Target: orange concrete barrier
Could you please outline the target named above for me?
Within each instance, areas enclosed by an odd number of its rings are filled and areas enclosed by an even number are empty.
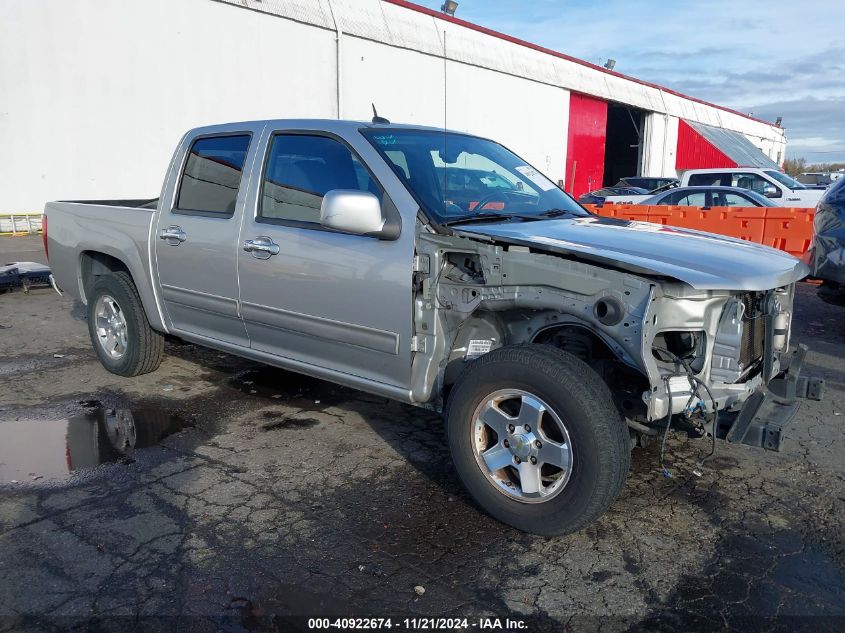
[[[758,207],[688,207],[659,205],[603,204],[605,205],[583,205],[590,211],[600,216],[657,223],[662,225],[693,229],[729,236],[777,248],[799,257],[808,250],[812,242],[814,210],[802,208]]]
[[[762,244],[764,234],[765,218],[765,209],[761,207],[742,208],[726,207],[713,207],[709,208],[669,206],[653,206],[650,215],[650,221],[667,225],[704,231],[733,237]]]
[[[613,217],[635,221],[649,221],[648,213],[649,207],[644,205],[624,204],[613,204]],[[608,208],[606,204],[604,208]]]
[[[767,208],[765,227],[762,243],[766,245],[786,251],[795,256],[799,257],[808,250],[812,242],[813,232],[814,209],[800,208]]]

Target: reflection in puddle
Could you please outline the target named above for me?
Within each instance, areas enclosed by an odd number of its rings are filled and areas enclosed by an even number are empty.
[[[131,458],[135,449],[154,445],[167,436],[191,425],[176,416],[154,409],[110,409],[100,408],[90,413],[65,420],[49,421],[26,420],[18,421],[0,421],[0,483],[67,479],[73,471],[93,468],[103,463]]]

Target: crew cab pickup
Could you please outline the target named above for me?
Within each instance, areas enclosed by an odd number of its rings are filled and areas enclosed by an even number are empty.
[[[682,173],[680,186],[720,186],[737,187],[752,190],[770,199],[780,207],[815,207],[823,195],[824,191],[811,189],[787,175],[775,169],[745,168],[732,168],[691,169]]]
[[[799,395],[819,395],[819,382],[798,379],[803,351],[788,354],[794,285],[809,272],[807,266],[784,252],[723,236],[593,216],[527,162],[491,140],[441,129],[352,121],[275,120],[218,125],[191,130],[179,142],[157,200],[49,202],[44,213],[45,242],[56,286],[86,304],[90,337],[97,356],[109,371],[129,377],[155,370],[161,363],[166,335],[437,411],[446,415],[446,440],[459,477],[477,503],[502,522],[547,536],[578,530],[598,518],[618,496],[630,467],[630,450],[677,428],[697,435],[779,449],[782,428],[795,412]]]

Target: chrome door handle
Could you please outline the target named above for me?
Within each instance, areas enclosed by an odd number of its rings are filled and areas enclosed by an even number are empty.
[[[267,259],[273,255],[277,255],[280,251],[278,244],[274,243],[271,238],[264,236],[260,236],[253,239],[244,241],[243,251],[251,253],[253,257],[260,259]]]
[[[159,235],[160,239],[165,240],[170,245],[178,245],[187,239],[187,234],[179,226],[173,225],[161,230]]]

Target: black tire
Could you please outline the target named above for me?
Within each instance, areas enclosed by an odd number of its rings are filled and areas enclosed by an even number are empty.
[[[614,405],[609,388],[586,363],[559,349],[544,345],[519,345],[500,348],[482,356],[465,370],[451,392],[446,413],[446,422],[449,446],[458,476],[474,500],[493,517],[522,531],[547,536],[559,535],[578,531],[598,519],[618,496],[630,467],[630,439],[626,424]],[[572,466],[569,478],[558,494],[541,503],[526,503],[509,496],[488,479],[476,459],[473,443],[473,415],[477,408],[490,394],[503,389],[519,389],[539,397],[555,412],[565,426],[571,440]]]
[[[151,328],[136,288],[129,273],[119,271],[98,277],[88,298],[88,329],[94,350],[103,366],[111,373],[127,377],[132,377],[151,372],[158,368],[162,360],[164,345],[164,336]],[[97,337],[95,308],[98,300],[102,295],[109,295],[115,300],[123,313],[126,323],[126,351],[120,359],[111,358],[102,347]]]

